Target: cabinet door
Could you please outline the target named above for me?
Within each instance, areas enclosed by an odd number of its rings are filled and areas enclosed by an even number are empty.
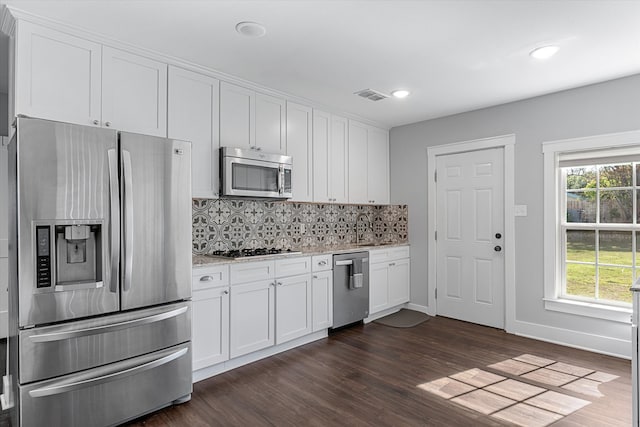
[[[393,306],[405,303],[409,301],[410,293],[410,259],[401,259],[390,263],[389,264],[389,305]]]
[[[348,177],[349,163],[348,137],[349,133],[348,120],[344,118],[336,116],[331,116],[331,124],[329,144],[329,171],[328,173],[330,186],[329,191],[334,202],[341,203],[348,203],[349,199]]]
[[[275,330],[274,326],[275,316],[274,281],[261,281],[239,285],[231,286],[230,307],[230,357],[233,358],[274,345],[275,341]]]
[[[312,326],[314,332],[331,327],[333,322],[333,309],[332,305],[333,297],[333,271],[330,270],[313,273],[312,280]]]
[[[101,45],[21,20],[17,25],[16,67],[15,78],[16,89],[15,106],[15,114],[24,114],[29,116],[85,125],[100,125],[101,113],[101,59],[102,49]]]
[[[264,152],[286,154],[286,105],[285,100],[279,98],[257,93],[255,99],[255,146]]]
[[[221,287],[193,292],[192,344],[193,370],[200,369],[229,360],[229,287]]]
[[[277,301],[276,308],[276,344],[280,344],[311,333],[312,329],[312,313],[311,274],[277,279],[276,294]]]
[[[255,92],[251,90],[225,82],[220,82],[220,145],[229,147],[248,148],[255,145]]]
[[[292,182],[292,190],[293,194],[292,201],[298,201],[309,202],[313,200],[313,172],[314,168],[313,163],[312,148],[312,109],[309,107],[289,102],[287,102],[287,120],[286,124],[287,134],[286,139],[287,155],[292,156],[293,161]]]
[[[349,121],[348,159],[349,201],[351,203],[365,204],[369,202],[367,186],[368,180],[368,163],[367,144],[368,132],[367,127],[356,122]]]
[[[387,204],[389,201],[388,178],[389,180],[388,163],[388,132],[378,129],[370,128],[368,132],[367,165],[368,169],[367,174],[368,203],[383,204]]]
[[[185,70],[169,66],[168,113],[168,138],[190,141],[192,145],[192,196],[202,198],[218,198],[219,185],[219,81],[213,78]]]
[[[370,315],[377,312],[385,309],[389,307],[389,268],[388,263],[383,263],[370,264],[370,274],[369,278],[370,294]]]
[[[314,109],[313,114],[313,201],[324,203],[333,201],[330,192],[330,171],[329,150],[331,126],[331,114]]]
[[[167,134],[166,120],[167,116],[167,65],[153,60],[105,46],[103,50],[102,118],[103,125],[125,131],[163,137]]]

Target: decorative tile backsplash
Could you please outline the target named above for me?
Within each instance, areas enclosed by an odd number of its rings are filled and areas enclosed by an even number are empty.
[[[379,206],[328,204],[242,199],[193,199],[192,219],[193,223],[193,253],[199,255],[208,254],[216,250],[226,250],[252,248],[277,248],[298,250],[305,249],[321,249],[356,243],[356,221],[358,218],[358,233],[362,242],[384,242],[403,243],[408,241],[408,205],[383,205]]]

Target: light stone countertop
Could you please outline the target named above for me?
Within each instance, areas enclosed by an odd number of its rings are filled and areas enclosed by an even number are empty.
[[[215,265],[236,263],[278,259],[317,255],[330,254],[337,254],[350,252],[365,251],[395,247],[409,246],[408,242],[403,243],[395,243],[366,245],[357,245],[353,244],[347,245],[337,246],[321,249],[316,248],[312,249],[305,249],[296,254],[284,254],[260,256],[254,256],[237,259],[232,259],[224,257],[209,255],[193,255],[192,260],[193,267],[202,267],[210,265]]]

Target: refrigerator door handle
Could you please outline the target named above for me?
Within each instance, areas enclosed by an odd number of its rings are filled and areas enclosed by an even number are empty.
[[[110,241],[111,249],[110,259],[111,267],[111,275],[109,283],[110,292],[116,293],[118,288],[119,270],[120,231],[120,208],[119,197],[118,174],[118,164],[117,153],[115,149],[110,149],[108,152],[109,190],[110,211],[111,223],[111,237]]]
[[[168,363],[181,357],[187,353],[189,347],[185,347],[174,352],[168,355],[163,356],[149,362],[120,371],[109,373],[91,378],[83,379],[74,382],[70,382],[63,380],[55,384],[29,391],[29,395],[34,398],[51,396],[66,393],[85,388],[113,381],[149,370]]]
[[[131,290],[133,255],[133,225],[134,221],[133,214],[133,198],[132,169],[130,152],[122,149],[123,169],[124,193],[124,245],[123,289],[125,291]]]
[[[144,317],[125,321],[113,324],[68,331],[55,332],[35,335],[29,337],[30,341],[38,343],[59,341],[93,335],[102,334],[135,327],[157,322],[181,315],[187,311],[189,307],[185,306],[173,310]]]

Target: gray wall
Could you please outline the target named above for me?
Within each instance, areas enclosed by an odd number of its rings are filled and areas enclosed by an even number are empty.
[[[633,76],[466,113],[393,128],[390,132],[391,203],[409,205],[409,238],[411,246],[411,303],[423,306],[429,306],[427,294],[427,193],[426,147],[514,133],[516,137],[515,156],[515,205],[528,205],[528,217],[515,217],[516,320],[587,333],[591,332],[625,340],[629,340],[629,329],[626,325],[546,311],[543,306],[543,169],[542,142],[547,141],[640,129],[640,74]]]
[[[0,136],[8,136],[9,127],[8,120],[8,95],[5,93],[0,93]]]

